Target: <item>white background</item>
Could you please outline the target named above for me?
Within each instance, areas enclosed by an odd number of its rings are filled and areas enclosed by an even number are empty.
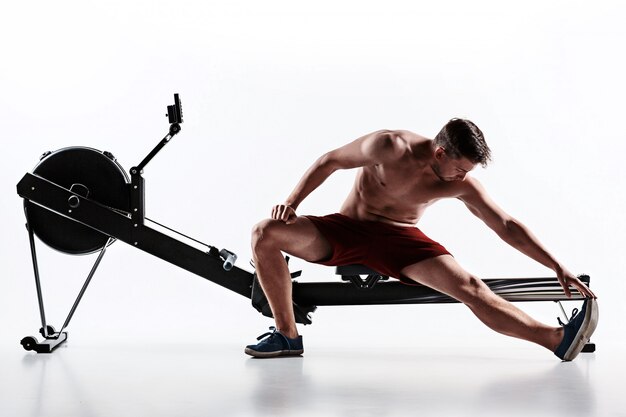
[[[491,1],[387,2],[191,1],[66,1],[62,2],[13,2],[3,6],[0,52],[0,114],[3,130],[4,157],[1,166],[1,216],[0,344],[18,349],[20,337],[37,332],[39,320],[25,221],[15,186],[43,152],[77,144],[111,151],[126,170],[137,164],[167,132],[166,108],[175,92],[182,96],[185,122],[180,134],[146,167],[147,216],[215,246],[229,248],[239,255],[239,265],[247,269],[251,226],[268,215],[272,204],[283,202],[307,167],[321,154],[377,129],[408,129],[432,138],[450,117],[468,117],[482,129],[495,157],[491,167],[474,172],[505,211],[522,220],[560,261],[575,273],[589,273],[600,301],[601,319],[595,339],[599,347],[626,343],[624,332],[625,209],[624,140],[624,4],[617,1],[535,1],[515,3]],[[71,343],[193,343],[244,346],[271,324],[238,295],[117,241],[108,251],[70,326]],[[442,346],[461,343],[471,346],[525,344],[489,331],[462,305],[319,308],[312,326],[302,329],[309,347],[357,343]],[[424,217],[420,228],[450,249],[463,266],[482,277],[551,276],[552,272],[508,247],[456,200],[436,203]],[[48,321],[59,328],[96,255],[75,258],[38,245]],[[351,187],[354,171],[337,172],[301,205],[299,213],[324,214],[337,211]],[[334,280],[333,269],[292,260],[293,269],[304,269],[303,280]],[[551,303],[519,305],[538,319],[554,324],[558,309]]]

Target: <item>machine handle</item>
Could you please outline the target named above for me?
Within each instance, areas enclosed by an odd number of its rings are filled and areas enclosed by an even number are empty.
[[[225,249],[221,249],[219,253],[222,258],[224,259],[224,263],[223,266],[224,270],[229,271],[232,269],[236,261],[237,257],[238,256],[234,253]]]

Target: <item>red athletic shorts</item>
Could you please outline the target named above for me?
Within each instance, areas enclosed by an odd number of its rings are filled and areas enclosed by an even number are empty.
[[[406,283],[416,283],[400,273],[407,266],[431,258],[446,254],[450,254],[443,246],[427,237],[423,232],[416,227],[398,226],[376,221],[366,221],[356,220],[341,214],[336,213],[324,216],[306,216],[316,227],[332,246],[332,255],[328,258],[313,262],[319,264],[333,266],[356,264],[361,264],[384,275],[399,279]]]

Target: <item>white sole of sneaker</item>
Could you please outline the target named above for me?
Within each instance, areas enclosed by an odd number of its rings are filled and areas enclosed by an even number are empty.
[[[588,299],[587,306],[583,323],[580,328],[568,350],[566,352],[563,360],[567,361],[571,361],[578,355],[590,338],[597,326],[599,312],[598,311],[598,305],[596,299]]]
[[[302,355],[305,350],[284,350],[272,352],[260,352],[249,348],[245,348],[245,353],[251,356],[259,358],[271,358],[275,357],[294,356]]]

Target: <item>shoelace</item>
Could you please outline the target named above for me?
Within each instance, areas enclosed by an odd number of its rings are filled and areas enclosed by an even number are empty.
[[[578,313],[579,312],[578,308],[574,308],[572,311],[572,314],[568,321],[568,323],[572,321]],[[561,326],[565,326],[567,324],[565,324],[561,321],[560,317],[557,317],[557,319],[559,323]]]
[[[275,326],[270,326],[269,329],[273,331],[267,332],[263,334],[256,338],[259,340],[259,341],[264,338],[270,336],[267,340],[268,342],[272,340],[273,338],[277,336],[281,336],[284,341],[286,342],[288,349],[292,349],[291,348],[288,338],[278,331]]]

